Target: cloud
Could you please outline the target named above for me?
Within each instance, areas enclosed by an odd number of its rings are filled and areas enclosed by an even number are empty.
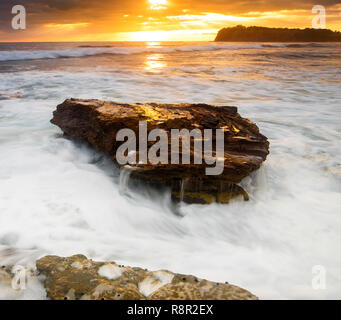
[[[83,27],[86,27],[90,25],[90,23],[82,22],[77,22],[79,23],[65,24],[61,24],[51,23],[43,25],[46,29],[47,28],[58,30],[72,30]]]
[[[194,0],[167,0],[167,8],[160,10],[153,10],[149,0],[46,0],[0,0],[0,28],[3,32],[0,37],[0,41],[7,34],[7,38],[18,37],[18,32],[11,29],[11,20],[13,16],[11,12],[12,7],[19,3],[25,6],[27,13],[27,34],[39,36],[42,29],[46,29],[46,25],[60,26],[64,25],[84,33],[88,32],[92,34],[103,34],[107,33],[157,30],[158,27],[164,30],[198,27],[203,28],[219,28],[234,22],[238,23],[251,22],[267,25],[270,20],[273,27],[278,21],[278,26],[285,26],[287,16],[287,26],[293,26],[309,25],[311,21],[311,8],[317,4],[327,6],[327,21],[333,22],[332,27],[341,28],[340,22],[336,22],[341,13],[340,0],[286,0]],[[87,24],[82,26],[75,26],[80,23]],[[52,31],[58,28],[50,28],[52,38]]]

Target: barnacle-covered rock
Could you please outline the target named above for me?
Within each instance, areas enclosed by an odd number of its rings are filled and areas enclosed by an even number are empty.
[[[47,256],[42,258],[37,261],[37,268],[39,272],[45,276],[45,287],[49,298],[59,300],[87,299],[92,300],[164,300],[168,299],[181,300],[185,299],[190,300],[256,300],[258,298],[246,290],[230,284],[213,282],[201,279],[191,275],[187,275],[177,274],[166,270],[150,271],[141,268],[119,265],[114,262],[96,262],[88,259],[82,255],[76,255],[69,257]]]

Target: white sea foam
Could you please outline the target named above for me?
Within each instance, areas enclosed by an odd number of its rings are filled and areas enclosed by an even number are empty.
[[[165,269],[215,281],[224,281],[244,287],[262,298],[341,298],[341,270],[340,167],[340,104],[341,98],[339,65],[330,52],[327,59],[312,63],[314,53],[304,61],[283,61],[275,56],[271,63],[255,63],[241,50],[232,56],[224,51],[209,52],[204,50],[197,59],[191,54],[179,58],[172,56],[158,73],[152,74],[137,62],[134,68],[125,69],[119,65],[103,66],[95,71],[82,67],[71,72],[54,70],[1,74],[0,93],[20,92],[22,99],[0,100],[0,244],[18,248],[16,254],[0,256],[0,263],[16,263],[24,265],[45,254],[71,255],[84,254],[90,258],[156,270]],[[63,138],[59,129],[49,123],[56,105],[69,97],[109,99],[118,101],[199,102],[239,106],[239,112],[259,125],[262,132],[270,138],[271,154],[262,168],[242,183],[250,194],[250,202],[236,201],[227,206],[219,205],[200,206],[194,205],[181,207],[184,218],[172,214],[168,207],[168,195],[152,198],[120,192],[119,175],[108,158],[84,145]],[[323,265],[327,271],[327,290],[314,290],[311,285],[314,265]],[[1,297],[20,297],[8,288],[0,291]],[[43,298],[41,287],[30,292]]]
[[[166,271],[161,270],[153,272],[150,276],[149,276],[142,280],[138,285],[139,291],[146,297],[148,296],[163,286],[172,282],[174,275]]]
[[[106,278],[110,280],[115,280],[122,276],[122,269],[119,267],[115,265],[111,264],[105,264],[99,268],[98,273],[100,276]]]

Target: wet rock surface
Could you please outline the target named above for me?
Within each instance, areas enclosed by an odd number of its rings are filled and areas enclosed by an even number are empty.
[[[248,201],[248,194],[237,184],[245,177],[258,168],[266,158],[269,152],[269,143],[266,137],[260,133],[258,128],[255,124],[239,115],[236,107],[222,106],[214,106],[203,104],[168,104],[142,103],[130,104],[96,100],[69,99],[59,105],[53,115],[52,123],[60,127],[66,135],[86,141],[97,149],[106,152],[116,161],[116,151],[123,142],[117,141],[116,136],[119,130],[124,128],[131,129],[136,135],[136,152],[137,164],[131,165],[134,169],[129,176],[132,179],[145,181],[156,187],[163,186],[171,187],[174,201],[182,200],[191,203],[209,203],[213,202],[228,203],[230,199],[239,196]],[[213,146],[216,140],[216,129],[222,129],[224,133],[224,154],[223,173],[218,175],[207,175],[205,170],[208,166],[203,159],[203,164],[194,164],[194,142],[190,147],[190,164],[171,164],[171,133],[171,129],[187,130],[199,129],[204,139],[204,129],[212,129]],[[154,129],[164,129],[168,134],[168,164],[144,162],[139,161],[141,156],[139,148],[139,121],[147,121],[147,134]],[[150,148],[155,142],[148,141],[146,146]],[[216,156],[214,146],[212,156]]]
[[[114,262],[96,262],[88,259],[82,255],[75,255],[70,257],[46,256],[37,261],[37,270],[45,276],[45,286],[48,298],[59,300],[71,300],[75,299],[92,300],[174,300],[181,300],[185,299],[192,300],[257,300],[258,298],[246,290],[230,284],[213,282],[201,279],[191,275],[176,274],[166,270],[154,271],[154,272],[139,268],[119,265]]]

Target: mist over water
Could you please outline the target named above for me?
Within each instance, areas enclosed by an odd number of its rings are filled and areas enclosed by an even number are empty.
[[[137,43],[102,43],[74,44],[0,44],[0,246],[16,248],[16,252],[7,256],[0,254],[0,263],[28,263],[45,254],[69,255],[81,253],[98,260],[114,260],[121,264],[192,274],[214,281],[227,281],[247,289],[261,298],[275,299],[298,298],[341,298],[341,196],[340,118],[341,114],[341,46],[337,44],[294,44]],[[168,193],[148,196],[128,192],[125,179],[106,156],[81,143],[64,138],[60,130],[49,122],[56,105],[71,97],[104,99],[125,102],[205,103],[238,106],[239,113],[257,124],[270,141],[270,155],[260,170],[244,180],[241,184],[250,194],[250,202],[237,200],[228,205],[181,205],[182,218],[171,213]],[[326,290],[314,290],[311,285],[314,265],[322,265],[327,269]],[[41,298],[41,290],[35,286],[29,294]],[[0,289],[0,296],[13,298],[13,294]]]

